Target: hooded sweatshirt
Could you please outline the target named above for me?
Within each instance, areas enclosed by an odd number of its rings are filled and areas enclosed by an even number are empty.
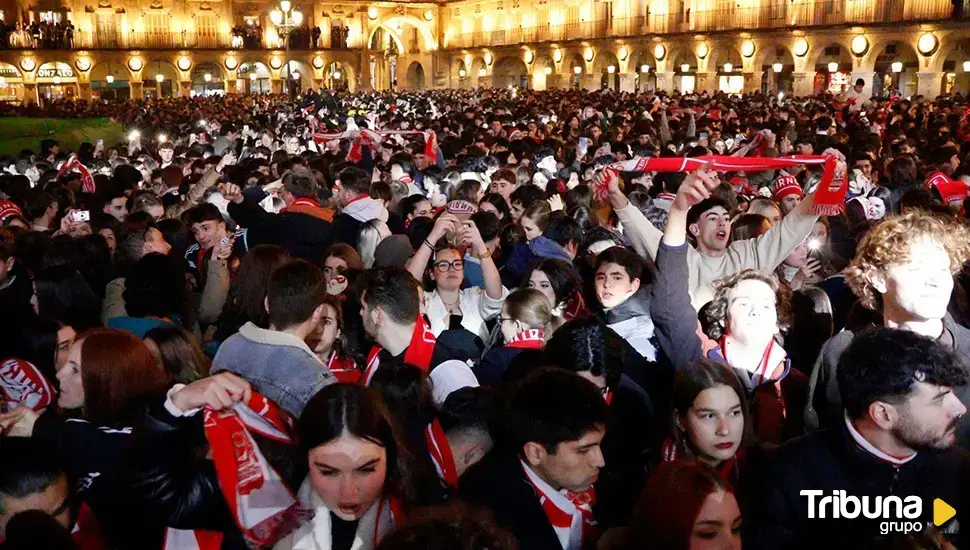
[[[343,243],[356,247],[361,226],[365,223],[375,219],[379,219],[386,222],[388,218],[388,213],[382,202],[365,194],[352,201],[344,207],[340,214],[334,218],[334,242]]]

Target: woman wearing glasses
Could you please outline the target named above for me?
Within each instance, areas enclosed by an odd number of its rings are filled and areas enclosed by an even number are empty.
[[[479,364],[473,369],[476,377],[482,386],[493,387],[498,386],[507,372],[514,376],[521,369],[528,369],[541,364],[542,355],[541,350],[554,329],[551,305],[541,291],[533,288],[521,288],[512,292],[505,301],[499,317],[499,324],[505,346],[492,348],[483,357]]]
[[[454,216],[446,213],[439,217],[428,237],[416,251],[407,264],[407,269],[418,281],[422,281],[426,270],[432,282],[432,290],[424,293],[423,306],[432,330],[436,337],[446,330],[464,331],[470,334],[460,334],[474,340],[479,351],[484,347],[482,342],[489,336],[486,321],[497,316],[508,292],[502,285],[498,270],[475,224],[470,221],[462,222]],[[464,274],[463,249],[467,249],[469,254],[480,261],[485,289],[474,287],[462,289]],[[448,239],[446,244],[437,244],[444,239]]]

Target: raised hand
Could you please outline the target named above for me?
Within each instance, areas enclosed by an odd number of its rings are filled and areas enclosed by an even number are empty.
[[[689,174],[679,188],[676,197],[673,202],[671,208],[679,211],[686,212],[693,206],[710,197],[712,191],[721,183],[717,174],[706,165]]]

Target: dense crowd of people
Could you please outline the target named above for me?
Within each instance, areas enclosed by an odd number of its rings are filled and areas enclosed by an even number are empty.
[[[970,234],[963,204],[970,191],[970,105],[964,97],[860,99],[857,93],[801,98],[493,89],[348,94],[308,91],[296,99],[256,95],[0,107],[0,115],[110,116],[129,132],[124,143],[82,143],[69,151],[53,138],[0,162],[0,536],[4,548],[209,548],[555,550],[622,549],[943,548],[964,543],[970,421],[966,416],[970,362]],[[957,520],[934,525],[935,498],[955,507]]]

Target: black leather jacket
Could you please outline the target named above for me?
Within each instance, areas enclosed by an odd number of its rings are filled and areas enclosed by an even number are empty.
[[[161,519],[169,526],[177,529],[218,531],[224,533],[223,549],[247,548],[222,494],[213,462],[207,458],[208,444],[204,434],[202,414],[179,418],[167,413],[162,400],[149,407],[144,417],[144,424],[136,429],[128,473],[131,493],[145,513]],[[295,445],[283,445],[254,436],[263,454],[295,493],[306,474],[306,458]]]

